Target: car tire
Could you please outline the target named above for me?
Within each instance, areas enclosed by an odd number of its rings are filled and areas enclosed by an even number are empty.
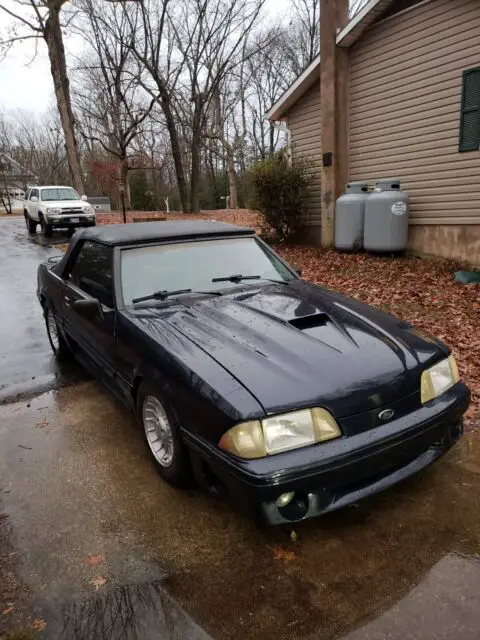
[[[42,230],[45,236],[46,237],[50,237],[52,236],[53,228],[51,224],[47,224],[42,214],[40,214],[40,222]]]
[[[56,315],[52,306],[48,302],[44,308],[44,315],[48,339],[55,357],[59,359],[65,359],[70,356],[71,353],[66,342],[58,328],[58,324],[56,319]]]
[[[147,383],[142,383],[137,393],[137,413],[139,421],[142,427],[145,439],[156,469],[163,479],[174,485],[182,487],[188,486],[191,479],[191,471],[188,453],[181,437],[179,423],[174,412],[163,396],[154,385]]]
[[[36,234],[37,222],[31,219],[29,215],[25,212],[24,215],[27,229],[30,234]]]

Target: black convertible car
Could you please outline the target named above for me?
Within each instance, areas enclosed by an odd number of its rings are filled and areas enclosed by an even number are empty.
[[[38,297],[44,311],[48,335],[55,354],[73,353],[137,414],[158,471],[168,481],[183,485],[191,475],[215,492],[224,491],[262,520],[272,524],[296,521],[336,509],[381,490],[428,466],[448,450],[462,433],[462,419],[470,397],[448,348],[436,339],[387,314],[323,288],[305,282],[250,229],[207,221],[183,221],[103,226],[77,232],[60,262],[43,264],[38,270]]]

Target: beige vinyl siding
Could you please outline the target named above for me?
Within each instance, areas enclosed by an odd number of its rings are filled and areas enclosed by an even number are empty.
[[[463,70],[480,66],[480,0],[433,0],[379,23],[368,30],[350,52],[350,106],[349,173],[351,180],[373,180],[383,177],[401,178],[402,186],[410,192],[412,222],[463,221],[480,222],[480,151],[458,152]]]
[[[320,77],[318,80],[295,104],[289,111],[287,115],[287,123],[291,133],[291,139],[294,154],[304,157],[313,164],[314,174],[307,207],[308,212],[305,216],[305,224],[310,225],[320,225],[321,221],[321,124],[320,97]]]

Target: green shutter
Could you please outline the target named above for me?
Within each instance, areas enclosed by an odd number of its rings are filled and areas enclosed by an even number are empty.
[[[460,126],[460,130],[459,151],[479,151],[480,147],[480,68],[475,68],[464,71],[463,78],[461,119]]]

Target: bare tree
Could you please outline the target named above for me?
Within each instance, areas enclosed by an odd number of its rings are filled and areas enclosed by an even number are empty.
[[[174,167],[181,206],[184,211],[188,211],[188,199],[187,184],[182,157],[181,143],[173,100],[173,92],[183,67],[182,62],[176,59],[173,36],[165,38],[167,27],[167,10],[170,0],[137,0],[136,4],[138,8],[138,20],[133,37],[128,44],[137,61],[143,69],[143,73],[140,82],[145,91],[160,104],[164,115],[165,123],[169,136]],[[126,18],[133,24],[128,6],[122,3]]]
[[[353,17],[367,4],[368,0],[350,0],[350,17]]]
[[[79,67],[75,87],[75,103],[82,126],[82,135],[88,140],[97,142],[109,154],[119,162],[119,183],[125,195],[126,206],[130,209],[129,166],[129,151],[132,143],[139,134],[156,101],[155,97],[147,100],[140,86],[140,72],[137,67],[129,44],[135,36],[139,10],[134,6],[129,7],[128,15],[119,4],[106,3],[99,5],[91,0],[82,0],[79,4],[81,11],[81,32],[85,37],[89,53],[83,64]]]
[[[70,87],[62,31],[61,12],[67,0],[10,0],[8,3],[4,0],[0,4],[0,9],[14,21],[9,31],[0,41],[4,55],[15,42],[30,39],[43,39],[47,47],[57,106],[65,139],[65,145],[69,168],[73,185],[80,194],[83,190],[83,183],[80,159],[75,131],[75,123],[71,104]],[[72,15],[65,24],[68,25]]]
[[[244,100],[248,116],[251,143],[254,160],[265,158],[268,153],[273,153],[277,147],[280,137],[278,129],[265,121],[265,114],[295,78],[290,59],[286,53],[284,44],[287,34],[284,29],[278,26],[270,27],[267,35],[259,34],[256,38],[269,42],[267,46],[259,47],[254,39],[253,45],[254,53],[247,61],[246,89]]]
[[[0,115],[0,150],[5,152],[15,161],[25,169],[27,174],[36,175],[42,184],[63,184],[69,181],[69,171],[64,142],[63,134],[56,107],[51,107],[43,116],[25,111],[18,111]],[[6,123],[8,118],[8,136],[2,135],[2,121]],[[24,189],[27,184],[23,184]]]
[[[250,36],[252,31],[258,23],[265,0],[220,0],[214,3],[208,0],[180,0],[169,12],[169,21],[175,37],[175,42],[186,70],[186,74],[179,76],[179,100],[189,100],[190,108],[189,118],[191,167],[190,178],[190,210],[194,212],[199,210],[199,190],[202,144],[202,135],[206,128],[209,112],[214,106],[214,99],[225,78],[236,70],[243,60],[242,55],[245,51],[244,44]]]

